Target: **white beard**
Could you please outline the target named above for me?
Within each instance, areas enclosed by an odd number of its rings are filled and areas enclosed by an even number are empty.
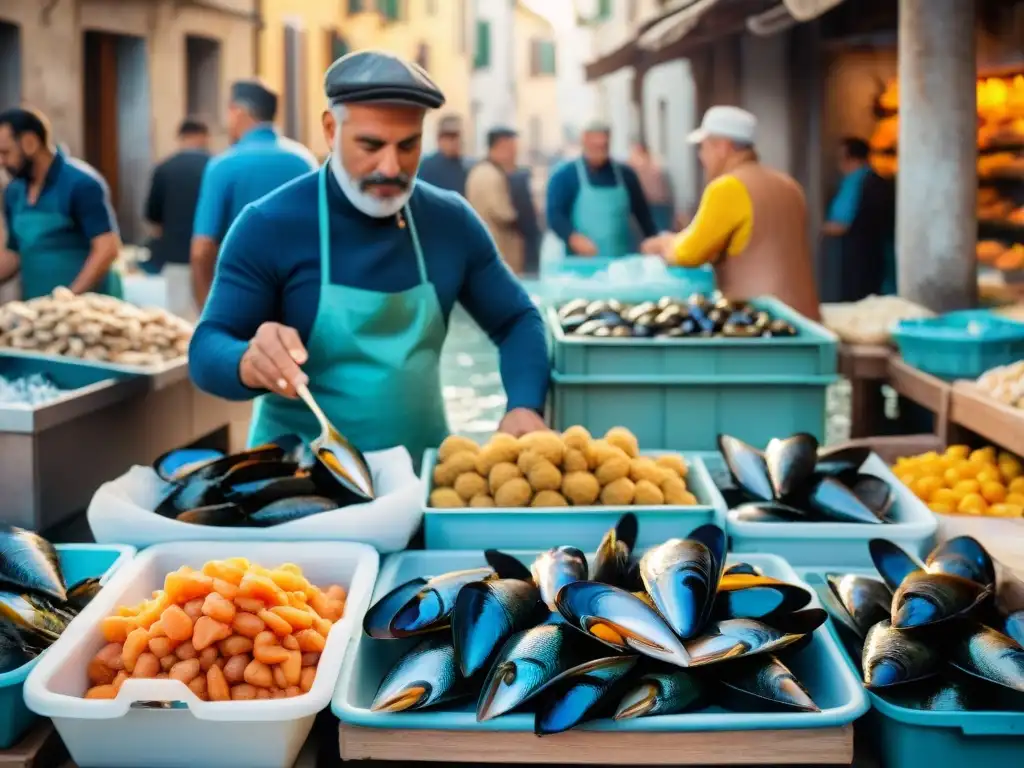
[[[340,153],[336,146],[334,151],[330,156],[330,167],[342,191],[355,208],[366,215],[375,218],[386,218],[397,215],[407,204],[413,193],[415,182],[411,183],[407,190],[398,195],[388,198],[380,198],[361,190],[358,182],[352,178],[344,168],[340,158]]]

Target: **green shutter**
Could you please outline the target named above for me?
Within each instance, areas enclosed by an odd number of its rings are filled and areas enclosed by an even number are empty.
[[[345,39],[336,32],[332,34],[331,44],[332,54],[332,61],[350,53],[350,49]]]
[[[355,14],[364,11],[364,4],[363,0],[348,0],[348,9],[350,14]]]
[[[490,31],[490,22],[481,20],[476,21],[476,42],[474,64],[474,69],[484,69],[490,67],[491,55],[490,46],[491,42]]]
[[[556,74],[556,54],[555,43],[551,41],[541,41],[539,47],[539,74],[552,75]]]
[[[611,0],[600,0],[597,18],[602,21],[610,19],[612,14]]]

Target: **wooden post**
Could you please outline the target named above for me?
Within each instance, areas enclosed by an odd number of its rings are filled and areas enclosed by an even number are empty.
[[[899,89],[900,93],[899,168],[897,180],[897,227],[898,281],[901,296],[939,312],[976,306],[977,296],[975,245],[977,238],[976,203],[977,120],[976,101],[975,4],[961,0],[899,0]]]

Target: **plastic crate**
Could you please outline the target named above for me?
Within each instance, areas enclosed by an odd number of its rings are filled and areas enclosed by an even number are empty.
[[[575,424],[583,425],[597,434],[617,425],[625,425],[633,431],[642,446],[653,449],[687,452],[716,450],[718,434],[730,434],[755,445],[764,445],[773,437],[801,432],[813,434],[823,442],[825,437],[827,388],[837,380],[837,375],[740,375],[654,376],[638,377],[569,375],[552,371],[550,393],[550,417],[553,428],[563,430]]]
[[[860,716],[868,707],[865,691],[846,661],[835,637],[828,630],[818,629],[809,645],[787,662],[821,709],[819,713],[733,713],[714,706],[696,713],[631,719],[626,721],[599,720],[580,726],[584,730],[620,732],[675,732],[803,729],[845,726]],[[389,714],[371,712],[368,707],[385,672],[416,641],[376,640],[361,634],[348,654],[331,708],[343,724],[369,728],[445,730],[516,731],[533,733],[533,714],[515,712],[480,724],[476,721],[473,704]],[[436,575],[447,571],[485,566],[482,551],[409,552],[392,555],[383,566],[375,593],[375,600],[396,586],[418,576]],[[770,555],[743,557],[744,561],[762,568],[766,575],[797,583],[797,575],[783,559]],[[513,550],[512,554],[528,565],[538,553]],[[561,544],[580,544],[579,540],[566,540]],[[739,559],[730,556],[729,563]]]
[[[872,709],[864,718],[864,727],[857,730],[865,733],[882,768],[919,768],[923,766],[942,768],[947,766],[1020,765],[1024,751],[1024,712],[995,711],[947,712],[927,712],[894,705],[878,694],[867,692]],[[836,572],[835,568],[797,568],[798,576],[812,588],[825,587],[825,573]],[[848,668],[859,676],[857,668],[842,644],[838,642]],[[877,577],[877,573],[868,569],[862,571],[845,569],[844,573],[857,573]],[[829,628],[835,637],[834,628]]]
[[[437,452],[429,449],[424,456],[422,473],[424,492],[423,500],[425,548],[430,549],[481,549],[493,547],[520,549],[544,549],[560,545],[568,541],[578,541],[596,547],[605,533],[627,512],[635,513],[639,523],[638,547],[654,546],[668,538],[677,537],[705,523],[714,522],[721,526],[725,505],[701,460],[686,456],[690,469],[686,480],[688,489],[698,498],[699,506],[594,506],[508,509],[486,508],[437,509],[428,504]],[[649,456],[656,456],[658,452],[644,452]]]
[[[893,328],[892,337],[906,363],[922,371],[946,378],[976,378],[991,368],[1016,362],[1024,358],[1024,324],[995,314],[988,310],[967,310],[947,313],[934,318],[923,318],[899,321]]]
[[[87,578],[100,578],[104,584],[116,571],[133,557],[136,550],[132,547],[116,545],[70,544],[56,544],[56,548],[66,583],[70,585]],[[0,674],[0,750],[8,749],[18,742],[37,717],[27,707],[23,698],[24,683],[30,671],[39,663],[37,658],[19,668]]]

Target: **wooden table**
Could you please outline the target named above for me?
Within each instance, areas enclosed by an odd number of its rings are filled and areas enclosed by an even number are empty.
[[[935,432],[944,443],[948,441],[949,413],[952,390],[952,386],[949,382],[919,370],[905,363],[900,357],[893,355],[888,362],[888,371],[889,383],[898,394],[920,405],[935,414]]]
[[[68,754],[62,741],[49,720],[40,720],[25,736],[20,743],[8,750],[0,750],[0,768],[54,768],[65,765],[68,760]]]
[[[863,345],[844,343],[840,345],[838,362],[840,374],[847,378],[851,384],[851,413],[850,428],[851,438],[860,438],[876,435],[881,431],[879,426],[884,414],[884,400],[880,385],[889,378],[888,363],[893,351],[886,345]]]
[[[952,388],[950,403],[949,420],[952,424],[966,429],[984,438],[994,444],[1020,456],[1024,456],[1024,410],[1006,405],[987,395],[972,381],[956,381]]]

